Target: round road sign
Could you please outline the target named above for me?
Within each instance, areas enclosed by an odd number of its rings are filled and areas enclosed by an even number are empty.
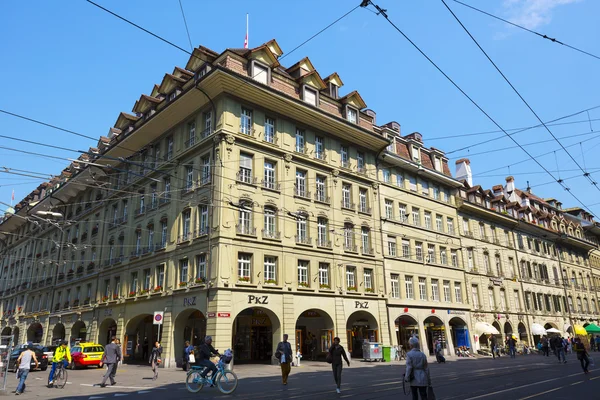
[[[160,322],[162,319],[162,315],[160,314],[156,314],[154,317],[155,321]]]

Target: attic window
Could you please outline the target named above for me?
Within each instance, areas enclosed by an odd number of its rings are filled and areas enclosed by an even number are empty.
[[[419,162],[420,160],[420,152],[418,147],[414,146],[412,146],[412,157],[414,161]]]
[[[264,84],[268,84],[269,71],[268,67],[259,64],[253,61],[252,66],[252,78],[257,81]]]
[[[349,122],[354,123],[356,124],[358,121],[358,114],[357,110],[351,107],[347,106],[346,117]]]
[[[177,91],[175,89],[174,91],[170,93],[168,97],[168,101],[171,101],[175,99],[177,95]]]
[[[337,99],[338,97],[338,86],[330,82],[329,85],[329,93],[332,98]]]
[[[305,85],[303,92],[303,100],[308,103],[314,106],[317,106],[317,94],[316,90],[313,89],[306,86]]]
[[[196,79],[199,79],[208,73],[209,69],[209,65],[205,63],[197,72],[196,75]]]
[[[438,157],[434,157],[434,166],[435,170],[439,171],[441,172],[442,170],[441,165],[441,161]]]

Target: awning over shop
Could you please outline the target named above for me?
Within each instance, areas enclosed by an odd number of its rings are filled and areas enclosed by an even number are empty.
[[[551,328],[546,330],[547,333],[560,333],[558,334],[562,333],[562,332],[555,328]]]
[[[546,330],[542,325],[535,323],[533,323],[531,327],[532,334],[541,336],[546,335]]]
[[[488,323],[484,322],[477,322],[475,326],[475,333],[480,336],[485,334],[488,335],[499,335],[500,333],[495,327]]]
[[[585,327],[585,329],[587,333],[600,333],[600,327],[592,323]]]
[[[586,330],[583,326],[579,325],[574,325],[575,334],[578,335],[587,335],[587,331]]]

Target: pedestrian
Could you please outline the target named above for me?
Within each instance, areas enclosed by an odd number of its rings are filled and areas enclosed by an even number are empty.
[[[21,395],[25,390],[26,385],[25,382],[29,373],[32,359],[35,361],[35,368],[37,368],[39,364],[37,358],[35,354],[32,350],[34,345],[28,344],[26,350],[21,353],[18,358],[16,363],[18,367],[18,372],[17,377],[19,378],[19,382],[14,395]]]
[[[427,400],[427,389],[431,384],[431,379],[426,356],[419,350],[419,340],[415,337],[409,338],[409,346],[411,349],[406,356],[406,370],[404,376],[404,381],[410,384],[413,400],[419,400],[419,394],[421,399],[422,400]]]
[[[573,351],[575,351],[577,355],[577,358],[580,362],[585,375],[589,373],[588,367],[589,365],[589,356],[585,347],[583,343],[580,338],[576,338],[573,344]]]
[[[511,335],[510,335],[507,341],[509,352],[511,358],[516,358],[516,339]]]
[[[546,336],[543,336],[541,340],[543,356],[544,355],[548,357],[549,357],[549,342]]]
[[[278,343],[276,350],[275,356],[279,359],[281,368],[282,376],[282,384],[287,385],[288,378],[291,369],[292,353],[291,345],[288,341],[288,335],[284,333],[283,337],[283,341]]]
[[[564,339],[560,336],[557,336],[556,345],[556,349],[558,361],[560,363],[562,358],[562,363],[567,363],[565,353],[565,347],[564,343],[565,343]]]
[[[162,352],[162,348],[159,342],[155,341],[155,346],[152,350],[149,361],[150,365],[151,364],[154,375],[152,379],[155,380],[158,378],[158,370],[159,366],[162,362],[161,357]]]
[[[497,340],[495,336],[494,335],[490,335],[491,337],[491,348],[493,359],[497,358],[496,357],[497,345]],[[499,353],[498,356],[499,357],[500,357]]]
[[[596,351],[600,351],[600,335],[596,335],[595,339],[594,340],[596,344]]]
[[[184,346],[183,357],[183,370],[187,372],[190,368],[190,364],[195,364],[195,361],[194,348],[190,343],[189,341],[186,341]]]
[[[101,367],[103,364],[107,366],[107,370],[103,377],[100,387],[107,387],[106,382],[109,378],[111,386],[116,385],[115,376],[118,363],[122,358],[121,347],[115,342],[117,341],[115,336],[112,336],[111,343],[106,346],[103,354],[101,360]]]
[[[122,356],[121,358],[115,365],[113,371],[113,377],[115,377],[119,365],[122,364]],[[116,338],[118,339],[115,339],[115,343],[121,350],[121,355],[122,353],[122,347],[120,339]]]
[[[341,386],[342,368],[343,364],[342,361],[342,357],[346,362],[349,368],[350,364],[348,359],[344,348],[340,344],[340,338],[335,336],[332,347],[330,347],[328,357],[331,361],[334,378],[336,385],[336,391],[338,394],[341,393]]]

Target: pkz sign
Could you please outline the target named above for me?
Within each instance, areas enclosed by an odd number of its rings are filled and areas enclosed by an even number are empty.
[[[184,307],[195,306],[196,304],[196,296],[192,296],[194,297],[185,297],[183,300],[183,305]]]
[[[269,304],[268,301],[268,296],[264,296],[248,295],[248,304]]]

